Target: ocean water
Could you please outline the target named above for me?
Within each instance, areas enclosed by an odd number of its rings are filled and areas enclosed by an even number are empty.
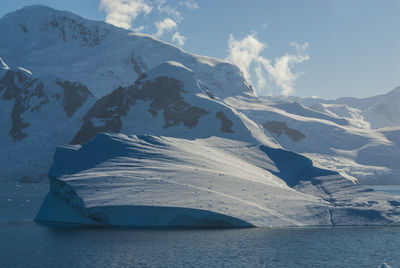
[[[400,267],[400,227],[359,227],[281,228],[223,229],[161,229],[145,230],[141,229],[71,228],[52,228],[36,224],[32,220],[48,187],[44,184],[34,186],[30,185],[0,184],[0,267],[380,267],[384,263],[394,267]]]

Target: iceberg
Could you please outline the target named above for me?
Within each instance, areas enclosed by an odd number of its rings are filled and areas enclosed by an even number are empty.
[[[314,167],[311,160],[301,155],[279,148],[273,148],[265,145],[216,137],[200,139],[187,139],[147,135],[132,135],[99,133],[95,138],[81,145],[70,145],[59,147],[56,151],[53,165],[50,170],[50,190],[35,220],[42,223],[64,225],[122,226],[137,227],[249,227],[345,225],[398,225],[400,221],[400,198],[372,190],[341,176],[335,172]]]

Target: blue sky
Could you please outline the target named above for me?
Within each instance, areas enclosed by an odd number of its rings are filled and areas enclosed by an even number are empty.
[[[175,44],[190,52],[229,60],[240,66],[246,75],[256,87],[259,94],[288,94],[302,96],[316,96],[330,98],[345,96],[365,97],[384,93],[400,85],[400,0],[307,0],[303,1],[291,0],[270,1],[262,0],[180,0],[173,1],[157,0],[15,0],[1,0],[0,16],[26,5],[42,4],[59,9],[68,10],[90,19],[105,20],[114,24],[146,33],[156,35],[161,39]]]

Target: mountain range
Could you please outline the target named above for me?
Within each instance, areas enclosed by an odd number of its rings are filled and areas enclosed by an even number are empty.
[[[0,147],[0,180],[39,181],[49,176],[51,189],[37,217],[38,221],[96,225],[163,226],[263,226],[367,224],[398,224],[400,198],[373,191],[359,184],[400,184],[400,141],[399,111],[400,92],[398,88],[385,95],[364,99],[346,98],[330,100],[289,97],[258,97],[238,67],[225,61],[191,54],[150,36],[118,28],[103,22],[87,20],[71,13],[40,6],[29,6],[8,14],[0,19]]]

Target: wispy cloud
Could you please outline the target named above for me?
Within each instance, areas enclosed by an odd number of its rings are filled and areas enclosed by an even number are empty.
[[[157,8],[160,14],[165,14],[174,18],[175,20],[180,22],[182,20],[182,16],[180,11],[178,11],[177,7],[176,7],[166,4],[167,1],[165,0],[158,0],[159,2]]]
[[[177,26],[176,22],[169,18],[167,18],[161,21],[155,22],[155,24],[157,31],[155,34],[156,37],[160,37],[166,32],[172,31],[172,30],[177,28]]]
[[[164,38],[168,37],[173,42],[180,46],[184,45],[187,39],[187,38],[178,31],[179,24],[182,22],[183,18],[182,12],[186,9],[193,10],[198,8],[197,3],[193,0],[176,1],[176,2],[164,0],[100,0],[100,9],[106,11],[106,22],[122,28],[129,29],[139,32],[151,32],[154,26],[155,29],[154,35],[159,38]],[[140,14],[149,15],[145,17],[148,23],[141,21],[142,26],[134,25],[132,24]],[[149,17],[157,17],[157,21],[153,24],[153,22],[149,21]]]
[[[157,10],[158,10],[160,14],[165,14],[170,16],[162,21],[154,23],[157,29],[155,36],[160,37],[165,33],[169,32],[175,29],[175,33],[171,36],[171,41],[182,47],[185,43],[187,38],[180,33],[177,29],[178,29],[178,25],[183,19],[182,13],[178,10],[178,6],[173,6],[169,4],[167,0],[157,0],[158,2]],[[189,9],[194,9],[198,8],[197,4],[192,1],[183,1],[179,2],[179,6],[184,6]]]
[[[310,45],[306,42],[302,44],[299,44],[296,42],[291,42],[290,45],[294,47],[298,53],[302,53],[306,50],[307,50],[309,46]]]
[[[181,6],[182,5],[187,7],[187,8],[192,10],[197,9],[199,8],[198,4],[196,2],[189,0],[185,0],[187,1],[181,1],[179,2]]]
[[[249,73],[250,69],[250,65],[256,61],[260,57],[259,55],[265,47],[265,45],[257,40],[255,34],[252,34],[247,36],[241,40],[236,40],[231,33],[229,40],[229,46],[228,50],[229,54],[227,58],[230,61],[240,67],[244,74],[247,79],[250,79],[250,75]]]
[[[260,55],[266,47],[266,45],[257,39],[256,33],[252,33],[240,40],[236,40],[231,34],[229,40],[228,55],[227,59],[241,68],[245,77],[251,81],[256,83],[257,93],[261,95],[267,95],[271,89],[271,83],[273,84],[281,90],[281,94],[286,96],[294,93],[295,80],[303,73],[299,72],[293,72],[293,68],[295,65],[303,62],[309,60],[309,56],[306,52],[309,43],[300,44],[293,42],[289,44],[295,48],[296,52],[295,54],[287,53],[280,57],[276,57],[273,61]]]
[[[183,36],[178,32],[175,32],[173,36],[172,37],[172,41],[176,43],[180,46],[183,46],[185,43],[187,38]]]
[[[106,22],[122,28],[129,29],[132,27],[132,23],[140,13],[148,14],[152,11],[152,7],[147,1],[143,0],[101,0],[100,5],[100,9],[104,10],[107,14],[106,15]]]
[[[141,25],[143,26],[134,27],[136,28],[131,27],[132,30],[136,32],[142,32],[148,27]]]

